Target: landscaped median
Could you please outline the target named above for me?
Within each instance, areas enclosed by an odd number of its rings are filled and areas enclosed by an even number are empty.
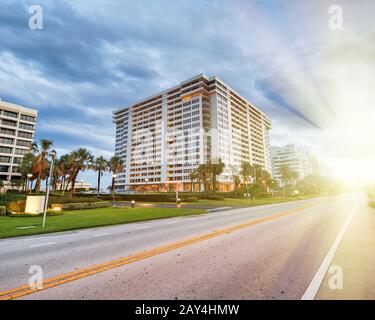
[[[110,225],[123,224],[133,222],[174,217],[206,213],[206,210],[183,208],[150,208],[109,207],[105,208],[82,210],[66,211],[48,216],[46,226],[44,230],[42,228],[42,216],[27,216],[23,215],[5,216],[0,216],[0,238],[4,238],[54,232],[96,227]]]

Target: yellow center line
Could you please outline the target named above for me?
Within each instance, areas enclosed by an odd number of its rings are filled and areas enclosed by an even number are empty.
[[[108,270],[114,268],[132,263],[141,260],[186,246],[206,240],[215,237],[226,234],[252,226],[266,222],[272,221],[285,216],[291,215],[309,208],[320,205],[323,203],[318,203],[282,212],[255,220],[251,220],[241,224],[231,227],[214,231],[209,233],[173,243],[138,253],[133,254],[125,257],[99,264],[83,269],[75,271],[47,279],[43,283],[42,288],[33,288],[28,285],[25,285],[4,291],[0,293],[0,300],[8,300],[34,293],[43,290],[82,278]]]

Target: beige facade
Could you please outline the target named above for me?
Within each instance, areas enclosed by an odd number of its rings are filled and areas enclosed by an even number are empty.
[[[30,148],[33,142],[35,130],[37,114],[37,111],[32,109],[27,108],[0,100],[0,180],[8,181],[13,180],[20,179],[21,175],[18,172],[18,167],[24,154],[30,151]]]
[[[258,164],[267,170],[271,171],[269,132],[271,128],[271,121],[266,115],[218,78],[199,75],[195,77],[182,82],[178,85],[127,107],[121,108],[113,112],[113,120],[116,125],[116,145],[115,154],[123,158],[125,163],[125,171],[116,178],[116,189],[131,189],[174,190],[177,186],[181,190],[190,190],[191,184],[189,177],[189,173],[207,160],[221,158],[226,165],[225,171],[218,179],[223,190],[230,190],[232,186],[232,176],[233,168],[239,168],[242,161],[248,161],[253,164]]]

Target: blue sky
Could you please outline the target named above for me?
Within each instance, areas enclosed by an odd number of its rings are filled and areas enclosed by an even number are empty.
[[[349,166],[367,166],[373,161],[374,149],[366,145],[357,146],[356,139],[347,144],[347,122],[353,120],[353,104],[373,117],[374,65],[373,63],[375,27],[371,14],[375,8],[374,1],[313,1],[307,0],[273,1],[204,1],[184,0],[172,2],[163,0],[115,1],[84,0],[70,1],[30,1],[2,0],[0,4],[0,96],[3,100],[39,109],[36,139],[49,138],[54,140],[56,149],[60,155],[80,147],[86,147],[95,155],[112,156],[114,148],[114,127],[111,120],[111,111],[163,89],[199,73],[218,76],[271,116],[273,121],[272,144],[278,145],[291,142],[309,146],[326,162],[342,171]],[[30,30],[28,26],[29,14],[28,9],[32,4],[43,7],[44,23],[42,30]],[[329,7],[338,4],[343,8],[344,30],[329,29]],[[369,128],[368,117],[357,119],[367,131],[361,135],[368,135]],[[85,180],[96,182],[96,177],[91,172],[81,175]],[[110,183],[108,174],[104,183]],[[357,126],[350,129],[356,132]]]

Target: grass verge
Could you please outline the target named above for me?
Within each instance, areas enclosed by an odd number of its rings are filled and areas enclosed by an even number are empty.
[[[189,202],[184,204],[191,206],[213,206],[218,207],[216,206],[223,207],[248,207],[280,203],[295,201],[302,200],[319,196],[302,196],[300,197],[284,197],[262,198],[247,200],[249,199],[226,198],[223,200],[208,200],[202,199],[195,202]]]
[[[79,229],[102,226],[130,223],[131,222],[159,219],[172,217],[206,213],[206,210],[183,208],[126,208],[122,209],[115,207],[92,209],[86,210],[66,211],[59,215],[47,217],[46,229],[42,230],[42,217],[24,216],[0,217],[0,238],[5,238],[38,234]]]

